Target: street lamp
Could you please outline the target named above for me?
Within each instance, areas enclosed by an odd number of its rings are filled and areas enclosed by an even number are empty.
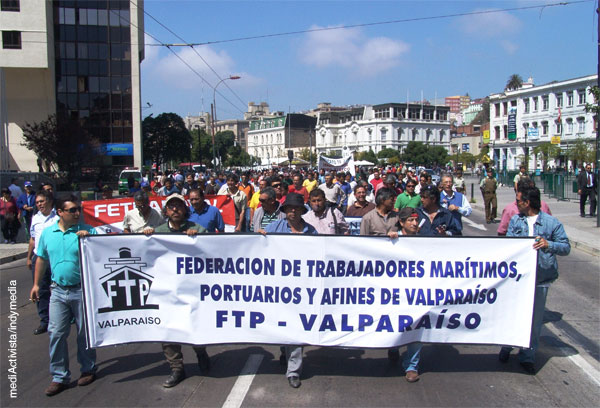
[[[215,139],[215,135],[216,113],[216,91],[218,86],[223,82],[227,80],[236,80],[242,77],[235,75],[230,75],[230,76],[222,79],[217,83],[213,89],[213,106],[211,107],[213,111],[212,114],[212,144],[213,158],[213,162],[216,166]]]

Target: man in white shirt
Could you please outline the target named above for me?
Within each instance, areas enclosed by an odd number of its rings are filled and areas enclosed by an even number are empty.
[[[149,198],[146,192],[142,191],[137,191],[134,196],[135,209],[128,211],[125,215],[123,222],[123,233],[143,233],[148,235],[154,233],[154,228],[164,223],[165,221],[159,211],[150,207]]]
[[[30,237],[27,255],[27,266],[31,268],[33,278],[35,273],[35,266],[37,258],[35,254],[42,231],[48,226],[52,225],[57,221],[58,217],[53,206],[54,204],[53,195],[43,190],[36,194],[35,201],[38,211],[32,218],[30,230]],[[51,274],[50,267],[48,266],[40,282],[39,299],[37,303],[38,316],[40,317],[40,324],[38,328],[33,331],[34,335],[44,334],[47,331],[49,318],[49,309]]]

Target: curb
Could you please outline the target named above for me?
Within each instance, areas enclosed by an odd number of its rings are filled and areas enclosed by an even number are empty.
[[[24,251],[24,252],[2,257],[0,259],[0,265],[7,263],[27,257],[27,250]]]

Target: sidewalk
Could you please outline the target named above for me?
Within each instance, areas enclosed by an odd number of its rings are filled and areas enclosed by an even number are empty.
[[[579,215],[579,201],[561,201],[549,197],[542,193],[542,200],[548,204],[552,213],[563,225],[566,233],[570,241],[572,248],[577,248],[589,254],[596,256],[600,256],[600,228],[596,227],[596,217],[590,218],[581,218]],[[498,205],[497,215],[500,220],[502,211],[508,204],[515,200],[515,194],[512,186],[498,187],[497,193]],[[471,204],[474,210],[484,211],[483,200],[478,184],[475,179],[470,178],[466,180],[468,196],[470,200],[470,184],[475,182],[474,191],[474,197],[477,203]],[[589,214],[589,200],[586,206],[586,214]]]

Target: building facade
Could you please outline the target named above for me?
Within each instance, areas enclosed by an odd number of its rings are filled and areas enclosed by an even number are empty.
[[[314,131],[317,120],[316,118],[302,114],[288,114],[271,118],[262,118],[250,121],[250,126],[247,135],[247,150],[248,154],[257,157],[261,160],[261,165],[273,165],[279,164],[288,159],[288,150],[292,150],[296,158],[301,150],[307,148],[315,147],[315,135]]]
[[[515,170],[523,163],[530,169],[541,168],[541,158],[535,159],[532,149],[543,143],[550,142],[559,146],[563,153],[557,162],[551,161],[550,165],[570,167],[572,165],[566,156],[570,144],[580,140],[593,145],[596,135],[596,126],[594,115],[585,111],[585,103],[594,101],[588,90],[597,83],[597,74],[584,77],[571,79],[494,94],[490,96],[490,140],[494,161],[500,169]],[[515,114],[516,140],[509,140],[509,117]]]
[[[21,146],[24,125],[28,123],[40,122],[55,114],[58,123],[75,122],[94,139],[100,143],[99,155],[102,167],[142,166],[141,110],[140,103],[140,64],[144,57],[143,18],[143,1],[133,2],[121,0],[32,0],[28,1],[4,0],[0,9],[0,24],[3,42],[0,51],[0,97],[1,165],[3,170],[38,171],[37,156]],[[6,3],[14,6],[10,10],[5,8]]]
[[[370,106],[353,107],[343,111],[335,111],[319,112],[316,130],[316,152],[324,154],[330,152],[341,155],[342,151],[345,147],[352,151],[365,151],[372,150],[377,153],[386,148],[390,148],[402,151],[410,141],[419,141],[429,145],[440,145],[450,151],[450,124],[448,119],[449,107],[408,103],[389,103]]]

